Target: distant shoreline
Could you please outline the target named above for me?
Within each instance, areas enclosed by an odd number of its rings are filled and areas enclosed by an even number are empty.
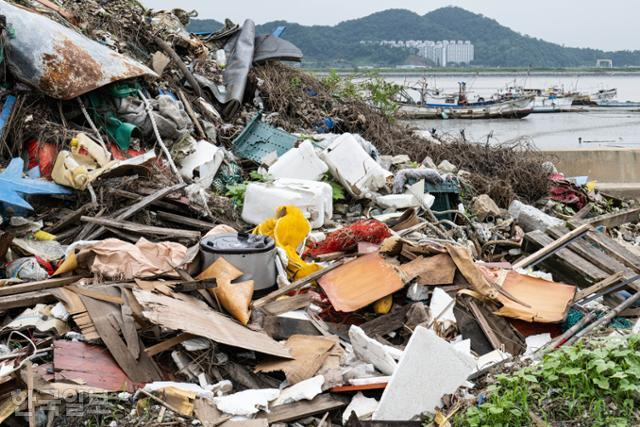
[[[635,76],[640,75],[640,67],[634,68],[614,68],[610,69],[590,68],[534,68],[530,69],[513,67],[513,68],[504,67],[452,68],[410,68],[406,69],[390,68],[368,68],[364,67],[354,68],[311,68],[304,68],[306,70],[319,75],[330,73],[334,70],[340,75],[361,74],[375,74],[388,77],[412,75],[448,75],[452,76],[459,75],[480,75],[487,76],[518,75],[596,75]]]

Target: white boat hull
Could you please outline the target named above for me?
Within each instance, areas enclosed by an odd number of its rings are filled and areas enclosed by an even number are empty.
[[[573,97],[561,97],[539,96],[535,96],[533,106],[533,113],[553,112],[557,112],[567,110],[571,108],[573,101]]]

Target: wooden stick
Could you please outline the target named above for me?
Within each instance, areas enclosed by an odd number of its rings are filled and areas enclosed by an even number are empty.
[[[579,301],[584,298],[592,294],[600,291],[612,285],[620,280],[623,276],[625,272],[617,272],[595,284],[585,289],[582,289],[577,292],[575,296],[574,301]]]
[[[111,227],[141,234],[149,234],[162,236],[172,238],[184,238],[194,240],[201,238],[201,233],[197,231],[178,229],[173,229],[144,225],[133,222],[102,218],[98,218],[82,216],[81,221],[100,225],[104,227]]]
[[[28,405],[29,427],[36,427],[35,413],[34,392],[33,394],[34,386],[34,371],[32,362],[30,360],[25,363],[26,373],[26,378],[28,398]]]
[[[526,268],[535,265],[554,253],[555,252],[565,246],[591,229],[591,225],[585,224],[568,233],[532,254],[519,261],[512,266],[514,270],[522,268]]]
[[[207,138],[206,134],[199,121],[190,103],[181,89],[177,89],[177,94],[181,101],[184,106],[185,110],[190,117],[196,128],[200,137],[201,138],[206,140]]]
[[[183,333],[176,336],[165,340],[159,343],[152,346],[148,347],[144,350],[147,355],[151,356],[151,357],[167,350],[185,341],[195,337],[195,336],[187,333]]]
[[[601,326],[604,326],[611,322],[617,315],[628,307],[632,305],[640,299],[640,292],[638,292],[633,295],[617,306],[615,308],[605,315],[580,331],[570,339],[566,343],[566,345],[572,345],[574,344],[587,334],[593,330]]]
[[[259,308],[271,301],[291,291],[301,287],[314,281],[331,271],[354,260],[352,259],[347,262],[344,260],[339,261],[324,269],[313,273],[289,285],[276,290],[261,298],[253,302],[253,308]]]
[[[186,186],[185,182],[169,187],[163,188],[143,198],[115,217],[116,220],[123,220],[127,219],[139,211],[143,209],[152,203],[176,191],[180,190]],[[89,240],[95,240],[107,230],[103,227],[100,227],[86,239]]]

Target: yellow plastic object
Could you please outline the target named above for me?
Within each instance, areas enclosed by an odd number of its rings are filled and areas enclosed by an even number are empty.
[[[380,299],[374,303],[373,307],[376,314],[385,314],[389,313],[393,305],[393,297],[391,294]]]
[[[595,181],[591,181],[587,182],[586,187],[589,192],[593,192],[595,190],[597,183],[597,181],[593,180]]]
[[[54,235],[41,230],[39,230],[34,233],[34,237],[36,240],[43,241],[51,241],[56,239],[56,236]]]
[[[311,230],[311,226],[300,209],[295,206],[282,206],[277,209],[275,217],[265,221],[254,229],[254,234],[260,234],[269,236],[273,238],[277,246],[285,250],[288,260],[287,270],[290,279],[297,280],[321,269],[317,264],[305,262],[298,253],[298,250],[304,242]]]
[[[78,266],[78,261],[75,252],[71,252],[59,266],[52,276],[57,276],[69,272],[74,271]]]

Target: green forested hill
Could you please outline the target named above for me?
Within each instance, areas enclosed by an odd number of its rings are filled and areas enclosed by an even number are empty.
[[[287,25],[287,31],[284,37],[299,46],[304,52],[306,65],[329,66],[344,66],[363,65],[380,66],[401,65],[407,62],[412,52],[407,50],[360,44],[360,41],[399,40],[471,40],[475,47],[475,65],[497,67],[516,67],[520,66],[545,67],[566,67],[593,66],[597,58],[612,58],[616,67],[631,66],[640,66],[640,51],[605,52],[593,49],[569,48],[518,33],[489,18],[455,7],[444,7],[421,16],[408,10],[395,9],[383,11],[361,18],[342,22],[334,26],[307,26],[281,21],[270,22],[257,27],[259,32],[270,32],[280,25]],[[188,29],[194,31],[213,31],[222,26],[219,22],[211,20],[193,20]]]

